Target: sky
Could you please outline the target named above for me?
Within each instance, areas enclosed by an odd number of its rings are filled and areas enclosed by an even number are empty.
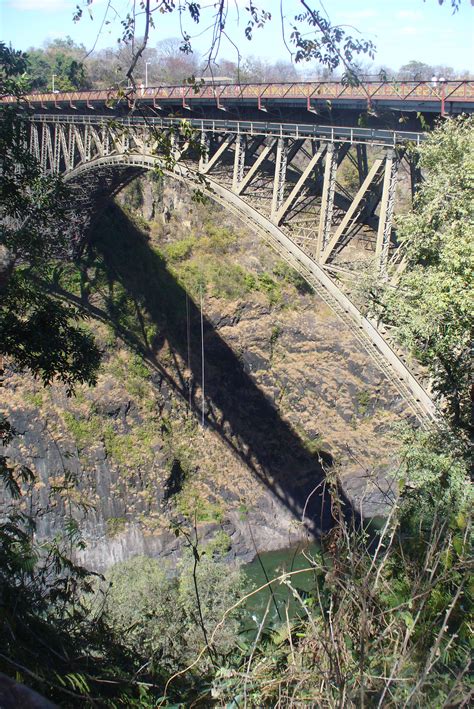
[[[437,0],[308,0],[313,7],[329,14],[332,22],[344,25],[348,32],[373,41],[377,47],[375,63],[396,69],[414,59],[433,65],[451,66],[458,70],[474,70],[474,8],[469,0],[462,0],[460,11],[453,15],[450,0],[440,6]],[[76,42],[84,44],[87,50],[113,46],[120,35],[120,21],[109,11],[110,24],[101,25],[110,0],[93,0],[89,13],[85,0],[0,0],[0,39],[18,49],[25,50],[33,46],[42,46],[45,41],[70,35]],[[231,40],[237,44],[243,56],[253,55],[273,61],[291,59],[282,39],[280,5],[281,1],[286,27],[290,26],[294,15],[302,11],[300,0],[254,0],[255,5],[264,7],[272,13],[272,19],[263,30],[256,30],[253,41],[249,42],[244,35],[247,14],[244,9],[249,0],[228,0],[230,8],[227,29]],[[177,13],[170,16],[157,14],[156,28],[150,33],[150,46],[154,46],[162,39],[179,36]],[[193,40],[193,47],[202,53],[209,47],[210,36],[204,31],[209,22],[205,19],[197,26],[190,22],[186,25],[190,34],[201,34]],[[236,60],[236,51],[230,41],[223,39],[220,57]],[[115,0],[111,4],[124,15],[133,0]],[[84,15],[75,25],[72,18],[76,5],[84,5]],[[201,5],[211,6],[215,0],[201,0]]]

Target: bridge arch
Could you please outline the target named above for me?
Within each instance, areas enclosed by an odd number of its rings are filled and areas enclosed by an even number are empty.
[[[172,170],[162,168],[162,162],[156,154],[144,150],[140,152],[124,152],[94,157],[65,172],[64,181],[71,183],[104,169],[118,174],[118,178],[109,188],[109,195],[120,190],[125,184],[147,170],[152,170],[159,166],[167,177],[198,186],[212,199],[234,214],[237,218],[257,233],[291,266],[304,278],[318,295],[337,315],[350,330],[384,375],[392,384],[410,407],[421,423],[437,419],[437,410],[431,398],[372,322],[365,318],[348,297],[320,266],[289,238],[281,228],[239,196],[208,175],[204,182],[199,177],[198,170],[178,161]]]

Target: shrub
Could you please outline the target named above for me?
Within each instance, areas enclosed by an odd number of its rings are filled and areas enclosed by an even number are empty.
[[[192,553],[185,553],[176,573],[163,562],[140,556],[115,565],[105,576],[110,584],[106,597],[105,616],[113,631],[126,646],[148,658],[156,666],[172,671],[182,669],[196,657],[205,643],[204,632],[210,634],[227,608],[233,604],[241,591],[243,580],[238,569],[206,556],[201,556],[198,563]],[[235,642],[238,629],[237,620],[234,613],[215,636],[212,648],[215,657],[224,656]],[[210,665],[208,655],[204,655],[199,665],[200,672],[208,672]],[[202,615],[204,631],[199,619]],[[199,601],[195,591],[198,587]]]
[[[193,251],[197,243],[196,237],[190,236],[167,245],[165,252],[165,258],[172,263],[183,261],[189,258]]]

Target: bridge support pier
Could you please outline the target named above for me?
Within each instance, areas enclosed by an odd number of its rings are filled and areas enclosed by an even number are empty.
[[[268,157],[273,150],[276,144],[272,143],[269,145],[265,145],[253,164],[250,168],[240,184],[236,187],[235,193],[238,195],[242,194],[245,189],[253,178],[262,164]]]
[[[368,174],[341,222],[321,254],[320,261],[323,266],[332,256],[334,251],[347,237],[352,228],[356,226],[360,217],[364,211],[371,211],[375,206],[378,200],[378,190],[380,182],[382,178],[385,158],[378,158],[374,162]]]

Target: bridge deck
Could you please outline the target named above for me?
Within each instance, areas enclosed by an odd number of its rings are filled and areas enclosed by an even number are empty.
[[[418,81],[397,82],[393,81],[364,82],[355,86],[337,82],[307,82],[240,84],[235,83],[189,86],[170,86],[140,87],[136,89],[112,89],[66,92],[49,92],[28,94],[24,99],[34,108],[40,107],[44,109],[72,107],[84,111],[106,105],[125,110],[141,105],[166,110],[186,109],[208,111],[215,108],[223,110],[268,110],[299,109],[313,112],[330,107],[343,110],[385,109],[399,111],[432,113],[437,114],[469,112],[474,111],[474,81],[462,80],[436,82]],[[3,97],[0,102],[4,103],[15,102],[15,97]]]

